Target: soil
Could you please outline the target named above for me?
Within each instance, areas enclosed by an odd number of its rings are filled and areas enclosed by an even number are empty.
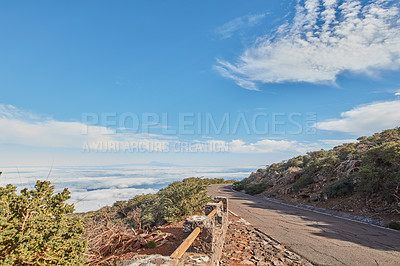
[[[283,246],[255,228],[238,216],[229,215],[229,225],[225,241],[223,253],[220,263],[220,265],[312,265],[311,263]]]
[[[138,249],[137,251],[124,254],[123,256],[118,257],[115,261],[117,264],[123,260],[129,259],[136,255],[144,255],[159,254],[165,256],[170,256],[183,241],[182,229],[183,221],[182,222],[171,224],[165,225],[158,228],[155,230],[159,230],[164,233],[171,233],[172,235],[164,245],[157,247],[153,249],[147,248]]]

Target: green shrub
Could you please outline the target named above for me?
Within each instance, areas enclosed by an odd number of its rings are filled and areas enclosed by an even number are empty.
[[[340,196],[351,195],[354,191],[354,184],[351,178],[342,178],[330,184],[325,188],[325,192],[329,198],[339,197]]]
[[[387,203],[392,204],[394,201],[395,203],[396,198],[395,198],[394,194],[390,193],[385,193],[384,195],[383,193],[383,198]]]
[[[329,153],[330,152],[322,149],[318,151],[307,152],[307,155],[313,160],[317,159],[318,158],[323,158],[328,156]]]
[[[359,174],[361,178],[360,187],[363,190],[371,193],[384,192],[392,194],[396,187],[400,185],[400,141],[396,142],[388,142],[368,150],[363,156]]]
[[[341,162],[338,156],[332,154],[327,157],[322,159],[321,160],[320,173],[325,176],[331,176],[335,173],[335,169],[340,163]]]
[[[296,181],[293,185],[292,187],[295,192],[299,191],[300,189],[305,187],[313,182],[313,180],[312,176],[304,175],[297,179]]]
[[[292,158],[287,161],[286,166],[285,168],[287,169],[291,167],[298,167],[302,166],[304,162],[303,159],[304,161],[304,156],[298,156],[293,158]]]
[[[246,194],[254,195],[259,194],[266,190],[267,186],[267,184],[263,183],[259,183],[255,184],[249,184],[245,185],[244,191],[245,189]]]
[[[136,209],[141,209],[140,220],[142,228],[146,228],[161,225],[167,222],[176,222],[182,220],[186,217],[203,211],[205,204],[211,200],[207,195],[206,189],[209,184],[214,184],[225,183],[225,180],[220,179],[186,178],[186,179],[169,184],[166,188],[162,189],[155,194],[138,195],[127,201],[115,203],[112,207],[106,207],[91,214],[93,216],[102,215],[103,210],[107,212],[111,220],[125,223],[133,227],[137,228],[138,224],[134,219],[127,214]]]
[[[156,245],[154,241],[151,241],[147,242],[147,246],[149,249],[153,249],[157,246]]]
[[[325,176],[332,176],[334,173],[334,169],[340,164],[340,160],[338,156],[334,154],[330,151],[323,151],[323,153],[318,153],[320,157],[316,157],[318,155],[313,155],[315,158],[312,160],[310,160],[304,168],[304,172],[306,176],[314,176],[318,173],[319,173]],[[325,155],[325,158],[320,156]]]
[[[201,178],[202,181],[204,185],[217,184],[223,184],[227,182],[228,181],[226,181],[222,178]]]
[[[195,213],[202,212],[205,205],[211,199],[207,196],[206,187],[201,178],[187,178],[180,182],[175,182],[168,185],[168,187],[161,190],[156,194],[158,196],[160,204],[159,205],[161,213],[162,219],[168,222],[176,222],[182,220],[186,216],[192,215]]]
[[[389,224],[389,228],[395,229],[396,230],[400,230],[400,223],[394,221],[390,221]]]
[[[70,193],[66,188],[60,193],[54,194],[54,186],[47,181],[37,181],[34,189],[30,190],[26,188],[21,190],[20,194],[16,194],[16,187],[9,184],[5,187],[0,187],[0,265],[25,265],[29,264],[40,265],[48,264],[51,265],[74,265],[84,263],[83,254],[86,250],[86,241],[80,238],[84,232],[83,224],[79,218],[68,215],[74,211],[73,205],[65,203],[70,197]]]
[[[355,143],[345,143],[347,144],[340,145],[335,147],[334,150],[339,158],[339,159],[343,161],[347,159],[349,155],[355,154],[357,152],[356,145]]]
[[[233,190],[237,191],[241,191],[244,190],[246,185],[244,181],[237,181],[235,182],[234,182],[232,186]]]

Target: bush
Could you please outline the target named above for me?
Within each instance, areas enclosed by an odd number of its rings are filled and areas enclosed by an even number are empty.
[[[295,192],[299,191],[300,189],[305,187],[313,182],[313,180],[312,176],[304,175],[303,175],[294,183],[292,187]]]
[[[65,203],[70,197],[70,193],[66,188],[60,193],[54,195],[54,186],[47,181],[37,181],[34,189],[30,190],[26,188],[21,190],[20,194],[16,194],[16,187],[9,184],[5,187],[0,187],[0,263],[3,265],[25,265],[30,264],[73,265],[84,263],[82,255],[86,250],[86,241],[82,240],[81,236],[84,232],[83,224],[80,219],[66,215],[72,213],[74,209],[73,205]]]
[[[249,184],[245,185],[244,191],[245,189],[246,194],[254,195],[262,193],[267,188],[267,184],[263,183],[259,183],[255,184]]]
[[[202,212],[205,204],[211,200],[207,195],[206,190],[207,181],[206,185],[200,178],[188,178],[180,182],[176,182],[169,184],[167,188],[160,190],[156,195],[158,196],[159,200],[160,213],[163,219],[168,222],[176,222],[182,220],[186,216],[192,215],[196,213]]]
[[[390,226],[388,227],[396,230],[400,230],[400,223],[394,221],[390,221],[388,226]]]
[[[203,178],[201,179],[204,185],[219,184],[223,184],[227,182],[228,181],[226,181],[222,178]]]
[[[326,152],[322,153],[326,155],[326,157],[318,157],[308,162],[306,166],[304,167],[304,171],[306,176],[314,176],[318,173],[319,173],[325,176],[331,176],[335,173],[334,171],[336,167],[340,164],[340,160],[338,156],[335,155],[330,152]]]
[[[357,152],[356,145],[355,143],[348,143],[346,144],[340,145],[335,147],[334,150],[339,158],[339,159],[343,161],[347,159],[349,155],[355,154]]]
[[[329,198],[339,197],[340,196],[351,195],[354,191],[354,185],[353,181],[349,178],[342,178],[330,184],[325,188],[325,192]]]
[[[287,161],[286,165],[286,169],[290,168],[291,167],[297,167],[295,168],[302,166],[304,162],[303,163],[304,156],[298,156],[293,158],[292,158]]]
[[[140,223],[143,229],[164,224],[167,222],[176,222],[182,220],[186,217],[197,213],[201,213],[206,203],[212,201],[207,195],[206,189],[207,185],[212,184],[225,183],[223,179],[186,178],[184,180],[171,183],[165,188],[159,191],[155,194],[138,195],[128,201],[118,202],[111,207],[106,207],[89,215],[93,216],[100,215],[103,211],[107,212],[110,219],[116,222],[122,222],[137,229],[138,223],[128,214],[137,209],[141,209],[140,218]]]
[[[359,173],[361,179],[360,188],[367,192],[375,193],[380,192],[393,193],[396,187],[400,185],[400,142],[388,142],[367,151],[363,157]]]
[[[232,186],[233,190],[237,191],[241,191],[245,189],[246,184],[245,184],[244,180],[242,181],[238,181],[234,182]]]
[[[267,188],[267,184],[263,183],[251,184],[247,184],[247,178],[246,178],[241,181],[237,181],[233,183],[232,188],[236,191],[242,191],[244,190],[246,194],[255,195],[263,192]]]
[[[147,242],[147,246],[149,249],[153,249],[157,246],[156,245],[154,241],[151,241]]]

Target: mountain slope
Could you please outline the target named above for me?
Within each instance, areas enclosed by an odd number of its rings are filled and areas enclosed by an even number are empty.
[[[292,202],[310,204],[316,206],[338,210],[382,220],[400,220],[400,128],[396,128],[377,133],[369,137],[359,137],[357,143],[350,143],[337,146],[330,150],[323,150],[310,152],[303,156],[299,156],[291,159],[270,165],[264,169],[259,169],[247,178],[234,184],[235,190],[244,190],[250,194],[262,194],[268,196]]]

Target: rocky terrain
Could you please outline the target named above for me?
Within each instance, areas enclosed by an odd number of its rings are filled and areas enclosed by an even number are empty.
[[[299,203],[332,210],[339,211],[374,219],[380,221],[386,221],[399,220],[400,217],[398,201],[390,202],[382,200],[382,195],[375,193],[368,194],[362,191],[353,191],[350,195],[346,195],[335,197],[328,197],[326,190],[328,185],[342,178],[351,178],[353,174],[358,172],[362,160],[356,159],[350,159],[340,163],[329,175],[325,175],[318,173],[314,176],[311,183],[296,191],[292,188],[296,181],[300,178],[304,171],[300,168],[291,168],[281,172],[277,171],[267,174],[261,171],[253,173],[249,176],[248,181],[250,183],[266,182],[267,188],[260,194],[264,196],[294,203]]]
[[[323,150],[310,152],[303,156],[299,156],[291,159],[270,165],[263,169],[259,169],[241,182],[234,184],[235,190],[244,190],[250,194],[257,194],[290,202],[311,205],[375,219],[375,220],[400,222],[400,128],[379,132],[370,137],[360,137],[357,143],[351,143],[340,145],[328,151]]]

